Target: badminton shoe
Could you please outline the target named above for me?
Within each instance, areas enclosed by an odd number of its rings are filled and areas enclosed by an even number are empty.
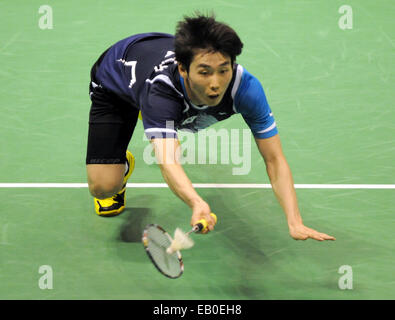
[[[107,217],[115,216],[119,214],[124,210],[126,202],[125,194],[126,192],[126,187],[127,181],[131,175],[134,169],[135,163],[135,159],[131,152],[127,150],[126,155],[126,159],[128,167],[123,180],[123,187],[118,193],[113,196],[109,198],[104,199],[100,199],[94,198],[95,209],[96,213],[100,216]]]

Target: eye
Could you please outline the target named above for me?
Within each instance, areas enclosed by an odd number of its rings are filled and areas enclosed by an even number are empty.
[[[202,70],[198,72],[200,73],[198,74],[204,75],[208,75],[208,72],[204,70]]]
[[[226,73],[230,70],[228,69],[224,69],[219,71],[221,72],[219,73],[224,74]]]

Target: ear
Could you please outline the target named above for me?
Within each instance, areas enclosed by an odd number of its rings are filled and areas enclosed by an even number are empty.
[[[185,66],[179,63],[178,64],[178,70],[180,74],[184,79],[188,77],[188,72]]]

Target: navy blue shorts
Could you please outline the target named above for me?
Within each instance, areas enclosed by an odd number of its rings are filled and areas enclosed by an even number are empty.
[[[105,51],[91,69],[91,81],[89,86],[89,90],[91,101],[91,106],[89,116],[89,126],[86,161],[86,164],[124,164],[126,160],[126,151],[134,131],[138,118],[139,110],[129,102],[122,99],[113,93],[101,87],[96,85],[98,83],[95,77],[96,70],[107,51]]]

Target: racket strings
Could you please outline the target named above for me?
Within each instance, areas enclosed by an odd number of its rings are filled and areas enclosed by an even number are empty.
[[[170,236],[164,231],[160,229],[156,226],[152,226],[147,229],[145,234],[147,241],[147,249],[156,267],[163,273],[171,277],[175,277],[179,276],[182,272],[182,263],[180,263],[180,258],[176,251],[172,254],[168,254],[166,251],[171,244],[172,240]]]

